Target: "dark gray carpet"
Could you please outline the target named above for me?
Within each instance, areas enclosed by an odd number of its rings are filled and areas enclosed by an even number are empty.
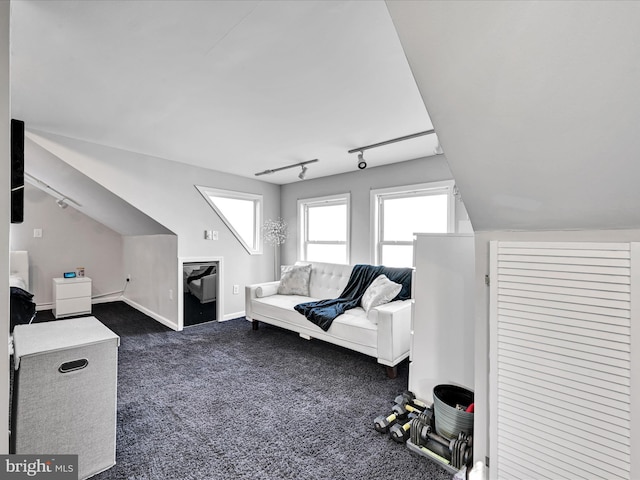
[[[94,305],[94,315],[120,336],[118,390],[117,465],[93,478],[97,480],[118,479],[270,479],[404,479],[450,479],[451,475],[428,459],[419,456],[374,430],[372,423],[374,417],[389,410],[392,398],[407,388],[407,364],[401,365],[397,380],[388,379],[383,368],[374,359],[319,341],[307,341],[292,333],[262,324],[258,331],[252,331],[250,323],[243,319],[197,325],[180,332],[169,330],[123,303]]]

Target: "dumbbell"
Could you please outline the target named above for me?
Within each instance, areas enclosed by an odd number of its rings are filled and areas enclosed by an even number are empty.
[[[382,415],[374,419],[374,426],[377,431],[381,433],[387,433],[391,427],[401,420],[407,417],[411,413],[420,413],[423,409],[410,403],[416,399],[412,392],[406,391],[397,397],[396,397],[394,406],[392,408],[392,413],[388,415]]]
[[[428,446],[430,450],[434,452],[448,460],[452,466],[459,469],[468,464],[473,455],[473,440],[471,435],[461,432],[454,438],[450,440],[439,435],[433,431],[433,409],[428,409],[411,420],[410,434],[411,440],[416,446]]]
[[[394,405],[392,408],[392,412],[386,415],[380,415],[374,419],[374,427],[378,432],[383,433],[387,433],[390,426],[396,422],[401,415],[401,411],[395,408],[397,405],[401,405],[406,403],[412,400],[414,396],[411,392],[406,391],[396,397],[394,401]]]
[[[413,400],[415,397],[412,392],[406,391],[395,398],[391,413],[386,415],[380,415],[374,419],[374,428],[381,433],[387,433],[391,425],[392,425],[406,414],[406,409],[396,408]]]
[[[413,419],[418,417],[424,410],[423,408],[413,406],[413,405],[408,404],[403,407],[409,412],[408,419],[404,424],[396,423],[392,425],[389,429],[389,434],[396,442],[401,443],[406,442],[409,438],[409,433]]]
[[[406,390],[401,394],[399,395],[394,399],[394,404],[399,405],[407,403],[414,401],[416,397],[415,396],[412,391]]]

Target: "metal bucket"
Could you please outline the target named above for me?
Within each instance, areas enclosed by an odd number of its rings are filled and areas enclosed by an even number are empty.
[[[474,402],[474,396],[473,392],[461,387],[453,385],[436,385],[433,390],[434,404],[435,429],[440,436],[450,439],[456,438],[461,431],[467,434],[473,434],[474,413],[464,411],[470,404]],[[465,409],[461,410],[456,408],[457,404]]]

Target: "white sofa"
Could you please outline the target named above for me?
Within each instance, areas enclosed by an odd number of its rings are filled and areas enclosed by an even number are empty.
[[[309,285],[310,296],[277,294],[279,281],[246,286],[245,297],[245,312],[247,320],[253,321],[253,330],[257,330],[259,321],[297,332],[307,340],[314,338],[322,340],[372,356],[381,364],[386,366],[388,376],[394,378],[397,374],[397,365],[409,356],[412,300],[397,300],[371,309],[368,314],[360,307],[349,310],[335,318],[330,328],[326,332],[292,308],[299,303],[339,297],[348,282],[353,266],[325,263],[312,263]]]

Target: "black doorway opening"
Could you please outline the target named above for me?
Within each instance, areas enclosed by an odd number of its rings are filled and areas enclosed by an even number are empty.
[[[183,302],[183,323],[184,327],[217,320],[218,276],[218,262],[204,262],[184,263],[183,268],[184,295]]]

